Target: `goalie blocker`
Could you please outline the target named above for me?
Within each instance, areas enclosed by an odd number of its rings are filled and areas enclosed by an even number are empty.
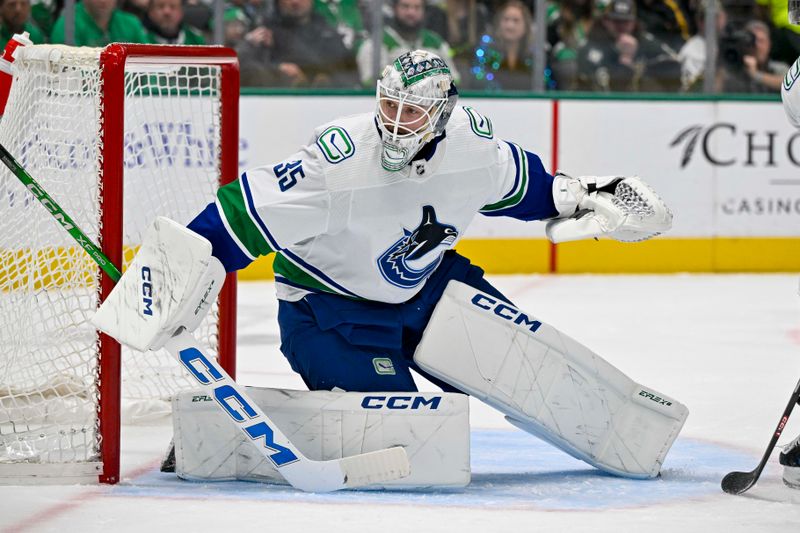
[[[415,362],[424,370],[501,411],[512,424],[550,443],[573,456],[607,472],[626,477],[645,479],[657,476],[665,457],[688,416],[688,409],[674,399],[635,382],[599,356],[554,328],[489,295],[457,281],[451,281],[435,309],[414,356]]]

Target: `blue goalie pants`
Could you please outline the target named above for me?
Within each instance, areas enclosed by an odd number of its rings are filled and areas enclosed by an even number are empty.
[[[413,363],[413,355],[436,305],[450,280],[457,280],[510,303],[508,299],[484,279],[484,271],[453,251],[447,251],[436,271],[430,276],[422,290],[410,300],[401,304],[394,304],[352,299],[330,294],[314,293],[297,302],[280,301],[278,318],[281,335],[281,350],[288,360],[293,370],[300,374],[310,390],[330,390],[337,388],[347,391],[418,391],[410,371],[414,370],[447,392],[459,392],[451,386],[425,373]]]

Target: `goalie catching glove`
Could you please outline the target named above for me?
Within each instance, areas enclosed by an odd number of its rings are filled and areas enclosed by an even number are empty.
[[[166,217],[157,217],[146,234],[139,251],[123,276],[92,319],[94,325],[120,342],[142,351],[160,349],[181,327],[191,332],[198,327],[221,290],[225,277],[225,270],[220,261],[211,255],[212,245],[203,237]]]
[[[553,193],[556,207],[559,211],[559,217],[548,222],[546,228],[547,238],[555,243],[605,236],[624,242],[636,242],[654,237],[670,229],[672,225],[672,213],[655,191],[638,177],[607,176],[603,177],[590,176],[574,178],[562,173],[557,173],[553,185]]]

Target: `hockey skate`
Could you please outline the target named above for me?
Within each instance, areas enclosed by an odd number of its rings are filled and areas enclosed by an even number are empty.
[[[785,447],[779,456],[779,463],[784,466],[783,477],[784,483],[791,488],[800,489],[800,435]]]

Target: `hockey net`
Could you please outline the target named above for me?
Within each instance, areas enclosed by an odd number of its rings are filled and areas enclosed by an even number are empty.
[[[34,46],[18,49],[11,95],[0,126],[0,141],[90,238],[117,264],[130,262],[147,227],[156,215],[163,215],[185,224],[212,200],[220,183],[234,179],[237,171],[238,75],[234,54],[221,47],[169,47],[114,44],[104,49]],[[89,320],[112,284],[52,216],[5,167],[0,174],[0,444],[0,480],[117,480],[119,459],[119,388],[128,420],[145,419],[168,412],[168,399],[192,386],[177,363],[164,351],[143,353],[122,348],[120,386],[119,345],[94,329]],[[197,333],[229,370],[233,370],[235,278],[229,276],[220,299]]]

